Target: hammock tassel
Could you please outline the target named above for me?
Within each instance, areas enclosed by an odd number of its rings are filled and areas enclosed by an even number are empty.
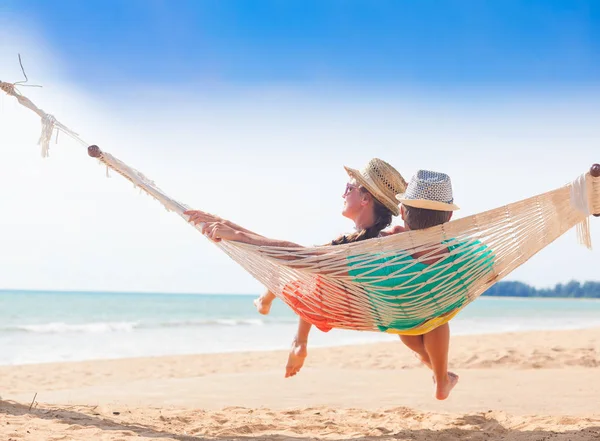
[[[585,220],[578,224],[576,227],[578,243],[582,244],[587,248],[591,250],[592,248],[591,235],[590,231],[589,218],[585,218]]]
[[[55,126],[55,118],[51,115],[45,114],[41,121],[42,123],[42,132],[38,142],[39,145],[41,145],[41,154],[43,158],[49,157],[49,145]]]
[[[578,243],[591,250],[592,248],[591,236],[589,220],[590,211],[588,197],[588,184],[591,185],[591,180],[586,180],[586,174],[584,174],[575,179],[571,184],[570,198],[571,206],[583,214],[585,217],[581,222],[576,225],[576,231]]]

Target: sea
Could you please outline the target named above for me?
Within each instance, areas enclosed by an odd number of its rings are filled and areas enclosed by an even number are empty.
[[[296,327],[296,315],[277,298],[269,316],[259,315],[253,306],[253,295],[79,292],[0,291],[0,365],[6,365],[172,355],[289,349]],[[600,301],[582,299],[501,298],[482,297],[465,308],[452,322],[452,335],[500,333],[510,331],[580,329],[600,326]],[[323,333],[315,329],[311,334],[311,347],[335,346],[387,341],[397,341],[397,336],[379,333],[339,330]]]

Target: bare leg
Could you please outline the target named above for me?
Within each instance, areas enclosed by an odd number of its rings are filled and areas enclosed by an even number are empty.
[[[439,400],[443,400],[448,397],[452,389],[458,381],[458,375],[448,373],[448,357],[450,332],[448,323],[441,326],[423,335],[423,341],[425,349],[430,361],[434,376],[436,386],[435,397]]]
[[[433,370],[429,357],[425,349],[425,347],[423,335],[418,335],[414,336],[410,335],[400,335],[399,337],[404,344],[415,353],[415,354],[424,365]]]
[[[285,378],[287,378],[296,375],[302,367],[307,356],[307,346],[308,336],[312,325],[304,320],[299,319],[298,330],[292,344],[292,347],[289,354],[286,369]]]
[[[262,295],[257,299],[254,300],[254,305],[256,306],[258,313],[265,315],[269,314],[271,306],[273,301],[276,297],[272,292],[268,290]]]
[[[410,349],[411,349],[423,364],[433,371],[434,369],[428,352],[425,345],[425,336],[423,335],[412,336],[400,335],[401,341]],[[447,392],[449,392],[458,380],[458,375],[449,371],[447,373],[451,386]],[[449,339],[449,326],[444,324],[439,332],[446,332],[447,338]],[[433,379],[436,390],[436,397],[438,397],[438,383],[434,374]],[[446,348],[445,357],[445,365],[447,370],[447,350]],[[444,396],[443,390],[439,396],[442,397]],[[447,349],[449,345],[449,341],[446,344]],[[435,340],[433,340],[433,342],[435,350]],[[442,365],[444,362],[442,357],[442,359]],[[445,331],[444,325],[447,329]]]

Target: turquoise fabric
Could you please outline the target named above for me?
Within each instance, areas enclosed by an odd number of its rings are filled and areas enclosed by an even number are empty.
[[[372,313],[380,331],[384,332],[390,329],[401,331],[413,329],[428,320],[443,315],[463,306],[467,299],[466,294],[473,282],[491,271],[494,259],[493,252],[484,244],[478,241],[461,241],[452,239],[443,242],[449,248],[450,254],[437,264],[429,265],[418,262],[408,254],[402,253],[373,260],[367,259],[362,255],[348,257],[349,274],[355,282],[360,283],[371,300]],[[426,318],[401,318],[401,310],[417,310],[426,312]],[[462,295],[453,295],[453,301],[442,307],[437,302],[443,300],[449,294],[454,292],[456,287]],[[386,317],[385,310],[390,308],[388,304],[395,305],[394,317]],[[380,307],[382,303],[386,304],[384,308]],[[381,263],[385,266],[377,268]]]

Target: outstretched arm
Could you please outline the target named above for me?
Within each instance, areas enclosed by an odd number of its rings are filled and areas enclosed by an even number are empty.
[[[245,232],[257,236],[264,237],[256,233],[230,221],[222,218],[218,216],[207,213],[200,210],[189,210],[184,212],[185,215],[189,216],[189,222],[196,224],[202,222],[221,222],[230,227],[236,230]]]
[[[307,248],[301,245],[288,241],[268,238],[248,231],[234,228],[222,221],[216,216],[199,211],[190,211],[183,213],[191,216],[189,222],[196,224],[203,224],[201,230],[204,235],[215,242],[219,242],[222,240],[239,242],[257,246],[289,248],[294,248],[300,250]],[[273,255],[269,257],[283,261],[295,261],[310,257],[325,255],[327,251],[323,251],[316,249],[312,249],[299,256],[292,253]],[[317,271],[321,274],[329,274],[334,272],[338,275],[347,277],[348,273],[342,271],[338,268],[332,269],[322,268]],[[301,263],[295,264],[295,268],[312,267],[319,264],[318,259],[311,259],[311,261],[305,265]]]
[[[214,241],[229,240],[260,246],[287,247],[294,248],[305,248],[295,243],[282,240],[267,238],[242,227],[230,221],[224,220],[218,216],[214,215],[198,210],[189,210],[183,213],[189,216],[189,221],[195,225],[202,223],[202,233]]]
[[[223,240],[228,240],[240,242],[258,246],[286,247],[291,248],[305,248],[300,245],[288,241],[268,238],[251,233],[234,229],[222,223],[213,223],[209,224],[205,224],[202,229],[203,234],[216,242]]]

